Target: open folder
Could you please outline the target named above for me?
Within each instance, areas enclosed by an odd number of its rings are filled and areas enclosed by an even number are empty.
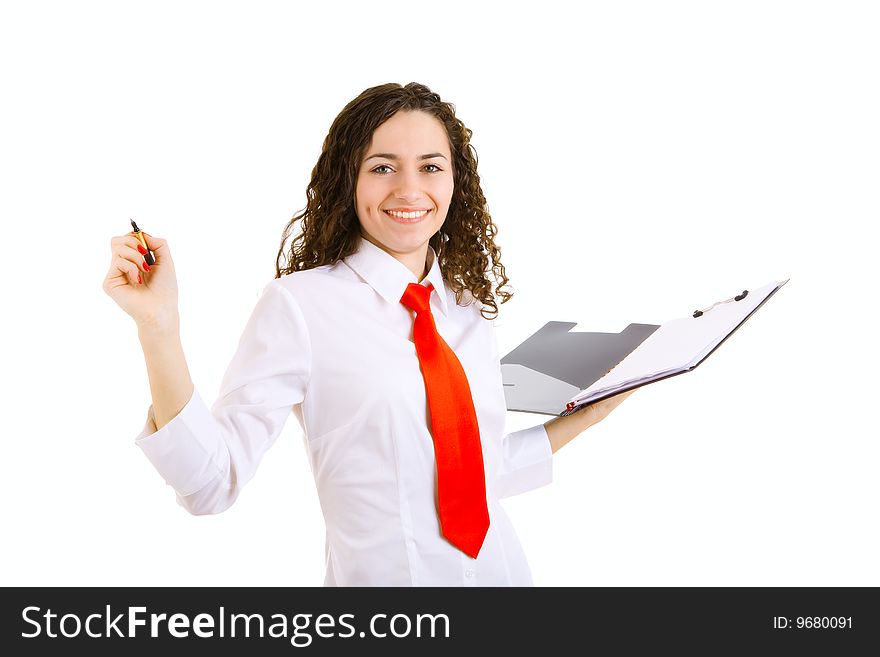
[[[589,404],[634,388],[692,370],[704,360],[778,290],[790,279],[770,283],[758,289],[743,292],[683,318],[671,320],[661,325],[631,324],[619,333],[570,332],[576,323],[551,321],[501,359],[503,385],[508,410],[522,411],[564,416],[573,413]]]

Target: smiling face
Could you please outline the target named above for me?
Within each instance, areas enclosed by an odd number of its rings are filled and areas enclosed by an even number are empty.
[[[399,111],[374,131],[371,141],[359,166],[355,194],[355,206],[363,237],[403,262],[420,281],[426,272],[426,258],[429,240],[443,225],[451,201],[454,185],[451,153],[446,130],[441,122],[424,111]]]

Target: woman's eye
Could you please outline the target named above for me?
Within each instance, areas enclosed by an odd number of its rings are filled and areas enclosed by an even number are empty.
[[[386,172],[381,172],[377,170],[384,168],[389,169],[391,168],[387,166],[389,165],[380,165],[376,167],[371,171],[378,173],[384,173]]]
[[[434,167],[438,172],[442,170],[438,165],[434,164],[427,164],[426,167]]]

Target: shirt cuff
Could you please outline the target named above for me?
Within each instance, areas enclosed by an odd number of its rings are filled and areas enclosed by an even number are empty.
[[[177,416],[157,431],[152,404],[148,410],[147,417],[143,430],[135,439],[135,443],[144,453],[167,483],[181,496],[190,495],[200,490],[227,470],[228,453],[215,419],[195,388],[193,395]]]
[[[499,482],[498,497],[502,498],[522,493],[548,484],[552,482],[552,448],[544,425],[540,424],[505,436],[503,449],[504,455],[504,470]]]

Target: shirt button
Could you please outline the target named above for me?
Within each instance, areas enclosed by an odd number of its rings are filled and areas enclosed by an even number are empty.
[[[474,571],[469,569],[470,570],[466,570],[465,575],[467,578],[471,578],[474,577],[475,573]]]

